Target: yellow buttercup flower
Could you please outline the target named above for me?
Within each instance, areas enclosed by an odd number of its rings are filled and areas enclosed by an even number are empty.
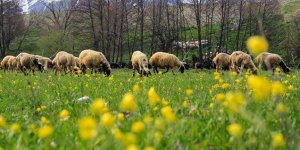
[[[282,134],[281,133],[277,133],[273,135],[273,139],[272,143],[274,147],[281,147],[285,146],[286,143],[284,138]]]
[[[188,107],[188,101],[186,99],[183,103],[183,107],[186,108]]]
[[[126,93],[123,98],[120,104],[120,109],[123,111],[136,112],[138,108],[138,106],[133,95],[130,93]]]
[[[13,123],[15,124],[12,124],[10,129],[13,134],[17,134],[21,132],[21,128],[19,124]]]
[[[124,119],[124,114],[123,113],[119,113],[118,115],[118,119],[119,121],[123,121]]]
[[[45,124],[49,123],[49,121],[46,117],[42,116],[41,118],[41,122]]]
[[[246,43],[248,49],[252,54],[256,56],[263,52],[266,52],[268,50],[269,46],[268,42],[264,37],[260,36],[252,36],[249,38],[248,39]]]
[[[131,131],[135,133],[139,133],[145,130],[145,124],[141,121],[137,121],[139,122],[135,122],[132,124]]]
[[[169,106],[166,106],[162,108],[161,111],[162,116],[169,122],[173,122],[176,121],[176,117],[172,110],[173,109]]]
[[[42,139],[47,137],[51,135],[53,132],[53,127],[51,126],[44,126],[38,129],[38,137]]]
[[[124,144],[128,146],[129,145],[136,144],[137,140],[136,135],[132,133],[128,133],[126,134],[125,135],[123,139],[122,139]]]
[[[155,87],[151,87],[148,93],[149,100],[150,104],[155,104],[159,102],[160,102],[160,98],[157,94],[154,88]]]
[[[138,150],[138,146],[134,144],[127,146],[126,150]]]
[[[160,142],[162,140],[163,136],[161,132],[155,132],[154,135],[155,140],[158,142]]]
[[[169,105],[169,103],[164,97],[162,100],[162,105],[165,106]]]
[[[87,140],[95,137],[97,133],[96,128],[96,123],[95,119],[94,119],[90,117],[86,117],[81,119],[80,119],[78,123],[79,128],[79,132],[80,136],[83,140]]]
[[[113,135],[115,139],[121,140],[124,139],[124,135],[120,129],[117,128],[112,130],[112,135]]]
[[[285,89],[283,85],[278,81],[277,81],[273,83],[272,84],[272,95],[275,96],[280,96],[284,95],[285,91]]]
[[[64,111],[63,109],[60,113],[60,120],[63,121],[68,120],[70,116],[70,115],[69,111],[68,111],[64,109]]]
[[[154,119],[150,116],[148,115],[146,115],[143,119],[143,121],[147,124],[148,124],[152,123]]]
[[[190,96],[191,95],[193,94],[193,90],[191,89],[186,89],[186,95]]]
[[[6,121],[4,117],[0,115],[0,128],[5,128],[6,126]]]
[[[225,100],[225,95],[221,93],[220,93],[216,95],[216,99],[221,102]]]
[[[225,89],[230,87],[230,84],[226,83],[223,83],[221,86],[222,89]]]
[[[296,89],[293,85],[289,85],[288,88],[288,90],[293,91]]]
[[[101,118],[101,122],[105,127],[110,129],[111,128],[114,126],[115,120],[113,115],[109,113],[104,113],[106,114],[103,114]]]
[[[246,101],[243,95],[244,94],[242,94],[238,92],[230,92],[225,95],[225,101],[222,103],[226,106],[231,110],[234,112],[238,111],[241,108],[246,104]]]
[[[272,85],[270,81],[262,77],[254,76],[250,76],[247,81],[248,85],[253,91],[253,95],[256,100],[264,100],[268,99],[271,95],[272,89]]]
[[[36,110],[38,112],[40,112],[42,110],[39,106]]]
[[[39,108],[41,108],[43,110],[47,108],[47,106],[43,105]]]
[[[243,131],[242,132],[242,128],[241,125],[237,124],[238,123],[234,123],[232,124],[227,127],[227,132],[228,130],[229,134],[235,137],[237,137],[241,136]]]
[[[140,88],[137,84],[133,86],[133,92],[138,93],[140,90]]]
[[[91,105],[91,106],[90,110],[94,113],[98,115],[101,115],[107,112],[108,112],[108,108],[107,108],[104,100],[102,99],[96,99]]]
[[[284,104],[283,103],[279,103],[278,105],[277,103],[276,110],[281,113],[282,113],[286,112],[286,108]]]
[[[157,150],[155,148],[151,146],[148,146],[143,149],[145,150]]]

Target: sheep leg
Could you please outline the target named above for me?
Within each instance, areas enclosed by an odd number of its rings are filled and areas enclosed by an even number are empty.
[[[136,71],[134,67],[133,68],[133,77],[135,77],[135,71]]]
[[[242,74],[244,68],[244,64],[242,62],[240,70],[240,74]]]
[[[163,71],[163,74],[167,73],[169,70],[169,66],[164,73]]]

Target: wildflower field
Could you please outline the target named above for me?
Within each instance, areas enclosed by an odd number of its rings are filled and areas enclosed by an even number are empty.
[[[300,149],[300,117],[299,113],[300,99],[300,73],[296,70],[287,75],[278,72],[274,75],[269,72],[260,72],[260,76],[253,76],[248,73],[240,75],[227,72],[223,74],[216,73],[212,70],[189,70],[183,74],[172,75],[173,73],[153,75],[149,77],[132,77],[132,70],[113,70],[112,76],[108,78],[101,75],[87,75],[78,77],[74,75],[55,75],[51,73],[37,73],[35,76],[0,72],[0,148],[5,149],[140,149],[247,149]]]

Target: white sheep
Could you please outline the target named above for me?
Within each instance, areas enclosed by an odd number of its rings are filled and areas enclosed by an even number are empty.
[[[151,75],[150,71],[148,67],[148,60],[146,55],[140,51],[137,51],[133,52],[131,59],[131,61],[133,68],[133,76],[135,76],[135,71],[137,70],[141,77],[142,76],[144,75],[142,74],[148,75],[146,76]]]
[[[57,53],[55,57],[52,61],[52,64],[55,66],[53,67],[55,70],[55,74],[56,76],[57,72],[62,70],[63,69],[66,75],[67,74],[69,70],[69,72],[73,72],[76,68],[76,63],[73,55],[64,51],[61,51]]]
[[[237,51],[233,52],[230,56],[230,70],[235,72],[239,72],[241,74],[244,68],[250,68],[253,74],[257,74],[257,70],[258,70],[254,64],[250,55],[245,53],[241,51]]]
[[[5,71],[8,70],[9,65],[8,62],[10,58],[14,57],[15,56],[7,55],[9,56],[5,56],[1,62],[0,67],[2,69]]]
[[[262,69],[262,67],[265,69],[272,70],[274,71],[277,66],[280,66],[283,70],[285,73],[289,73],[290,71],[290,70],[286,65],[280,55],[272,53],[265,52],[260,54],[256,57],[256,59],[255,60],[257,64],[258,62],[258,68],[261,69]]]
[[[36,68],[38,68],[38,70],[42,71],[43,66],[40,62],[39,64],[37,57],[34,55],[22,52],[23,53],[20,53],[17,57],[16,55],[18,66],[18,68],[25,74],[23,75],[28,75],[28,72],[27,74],[26,69],[29,69],[29,74],[31,70],[34,75],[35,69]]]
[[[48,68],[52,68],[53,67],[52,60],[50,58],[37,55],[35,55],[37,58],[39,62],[40,63],[44,66],[43,69],[43,70],[47,72],[48,70]]]
[[[163,52],[155,52],[157,53],[153,54],[149,60],[150,65],[153,67],[153,71],[157,73],[158,73],[158,68],[167,69],[164,73],[166,73],[171,69],[174,75],[174,70],[179,68],[180,72],[183,73],[184,73],[185,68],[183,62],[180,61],[175,55]]]
[[[213,64],[214,63],[216,67],[216,71],[219,72],[223,69],[225,68],[229,68],[230,64],[230,55],[229,55],[225,53],[220,53],[218,54],[217,54],[213,60]]]
[[[8,69],[12,71],[14,70],[18,70],[18,62],[16,57],[11,57],[8,61]]]
[[[83,73],[86,73],[86,69],[88,68],[92,70],[92,74],[94,70],[94,69],[98,69],[99,73],[103,68],[104,73],[105,71],[106,76],[109,76],[111,71],[111,68],[109,63],[104,55],[100,52],[88,49],[89,50],[84,50],[80,53],[79,57],[80,63],[81,68]],[[97,70],[94,71],[97,72]]]

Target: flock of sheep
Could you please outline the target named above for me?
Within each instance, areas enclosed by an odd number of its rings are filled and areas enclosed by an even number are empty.
[[[92,73],[103,73],[108,77],[111,73],[111,67],[105,56],[100,52],[92,50],[83,50],[79,55],[79,57],[75,57],[75,56],[69,53],[62,51],[58,52],[52,61],[50,58],[37,55],[29,54],[23,52],[16,56],[6,56],[1,62],[0,68],[4,70],[19,70],[27,76],[31,71],[34,75],[35,70],[37,69],[42,72],[42,71],[47,72],[49,68],[53,68],[55,73],[64,71],[66,75],[69,72],[81,73],[85,74],[87,69],[90,69]],[[166,69],[165,73],[171,69],[174,75],[174,70],[178,70],[182,73],[184,73],[185,67],[185,63],[179,60],[175,55],[163,52],[157,52],[152,55],[149,60],[145,54],[140,51],[135,51],[132,55],[131,60],[133,72],[133,76],[135,76],[135,72],[138,72],[140,76],[146,76],[151,75],[150,68],[152,67],[154,73],[158,73],[158,68]],[[224,53],[218,53],[212,61],[215,65],[217,71],[219,72],[227,67],[231,71],[242,73],[245,68],[247,68],[251,70],[253,74],[256,74],[258,70],[253,61],[250,55],[241,51],[234,51],[231,55]],[[258,64],[258,68],[262,70],[262,68],[274,71],[277,66],[281,67],[285,73],[288,73],[290,70],[279,55],[265,52],[257,56],[255,60]]]

